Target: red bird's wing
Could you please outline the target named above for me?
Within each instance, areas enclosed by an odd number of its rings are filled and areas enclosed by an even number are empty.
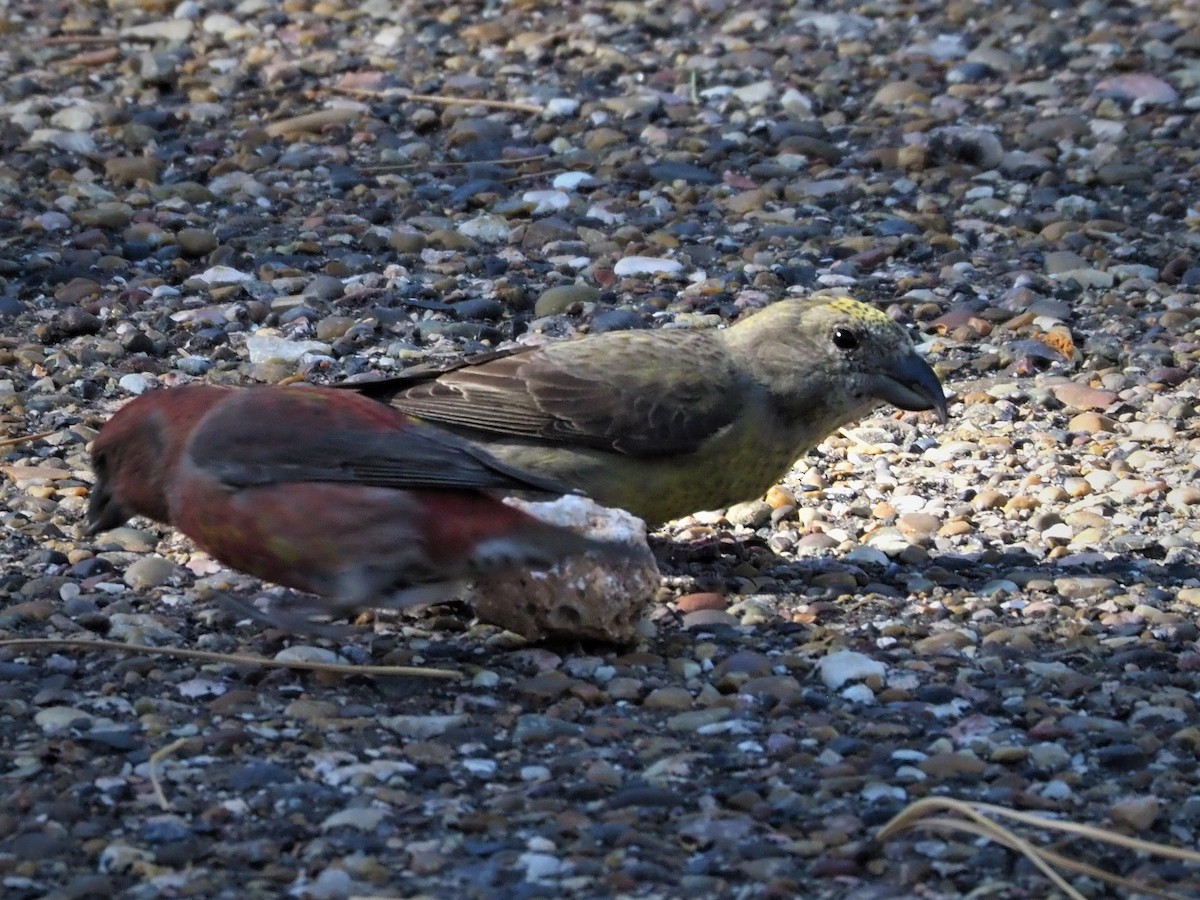
[[[257,387],[234,392],[202,419],[185,451],[190,462],[232,487],[304,482],[342,483],[398,489],[489,489],[566,494],[572,490],[555,481],[508,465],[472,443],[436,427],[415,422],[399,411],[351,392],[312,387]]]

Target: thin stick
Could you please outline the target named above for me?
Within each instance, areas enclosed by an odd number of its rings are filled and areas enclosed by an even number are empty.
[[[171,806],[163,791],[159,777],[158,770],[159,763],[179,749],[196,738],[190,737],[184,737],[177,740],[153,753],[149,758],[149,777],[156,798],[161,808],[165,811],[169,811]]]
[[[476,98],[451,97],[413,93],[402,89],[376,90],[335,86],[333,90],[345,94],[382,99],[397,99],[405,101],[450,106],[482,106],[488,108],[539,114],[543,113],[543,107],[534,104]]]
[[[1016,834],[985,816],[989,814],[1010,819],[1045,830],[1071,834],[1157,856],[1200,864],[1200,853],[1130,837],[1094,826],[1055,819],[990,804],[967,802],[949,798],[925,798],[909,805],[884,826],[875,838],[881,842],[902,831],[923,826],[941,830],[959,830],[989,838],[1025,855],[1065,893],[1072,898],[1083,898],[1048,867],[1053,866],[1107,882],[1130,891],[1171,898],[1178,895],[1142,884],[1025,841]],[[966,820],[929,814],[937,810],[947,810],[964,816]]]
[[[991,838],[1023,854],[1049,879],[1072,900],[1087,900],[1077,891],[1040,856],[1036,847],[1014,833],[1004,828],[977,811],[969,804],[948,798],[928,798],[914,803],[903,810],[883,827],[877,836],[877,840],[882,841],[900,831],[922,826],[926,812],[944,807],[962,815],[974,823]]]
[[[541,171],[508,177],[501,180],[501,184],[506,184],[540,178],[554,175],[570,171],[569,169],[558,167]]]
[[[1148,894],[1171,900],[1184,900],[1178,896],[1168,891],[1136,882],[1095,866],[1068,857],[1043,847],[1033,846],[1035,854],[1050,864],[1123,888],[1132,893]],[[1005,845],[1011,849],[1016,850],[1007,838],[1013,833],[1005,829],[984,828],[969,820],[938,816],[924,818],[910,826],[945,831],[968,832]]]
[[[313,661],[271,659],[243,654],[227,654],[186,648],[145,646],[111,641],[79,638],[0,639],[0,648],[25,649],[59,647],[111,650],[128,654],[162,656],[225,664],[322,672],[353,675],[422,677],[449,680],[463,680],[463,674],[453,670],[429,667],[339,664]]]
[[[1032,825],[1070,833],[1114,844],[1131,850],[1192,863],[1200,864],[1200,852],[1155,843],[1086,825],[1041,816],[991,804],[977,803],[973,805],[976,809]]]
[[[123,38],[119,35],[89,34],[79,34],[75,35],[68,34],[44,37],[39,43],[45,47],[80,45],[109,45],[119,43]]]
[[[52,436],[58,432],[55,430],[13,437],[4,439],[0,439],[0,448],[11,447]]]
[[[455,160],[426,161],[411,163],[382,164],[362,167],[362,171],[367,174],[384,174],[412,169],[456,168],[477,165],[513,165],[531,162],[541,161],[551,158],[551,154],[535,154],[518,157],[463,161]]]

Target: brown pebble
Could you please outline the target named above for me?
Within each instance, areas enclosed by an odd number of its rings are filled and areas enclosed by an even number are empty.
[[[684,613],[690,613],[702,610],[724,610],[728,605],[728,600],[724,595],[714,592],[700,592],[681,596],[676,602],[677,609]]]
[[[1112,804],[1109,809],[1109,813],[1114,822],[1127,826],[1137,832],[1145,831],[1151,827],[1160,815],[1161,804],[1158,798],[1151,796],[1133,796],[1124,798]]]
[[[1113,419],[1095,412],[1085,412],[1072,417],[1068,423],[1068,431],[1092,434],[1114,431],[1116,423]]]
[[[1052,389],[1055,397],[1065,405],[1082,410],[1099,410],[1106,409],[1116,401],[1118,397],[1115,393],[1094,388],[1073,382],[1067,382],[1062,384],[1055,385]]]

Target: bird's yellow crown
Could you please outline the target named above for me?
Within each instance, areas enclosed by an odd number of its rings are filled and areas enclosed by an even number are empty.
[[[893,320],[884,312],[873,306],[848,297],[841,296],[829,300],[828,307],[837,312],[842,313],[864,325],[877,327],[885,325],[894,326]]]

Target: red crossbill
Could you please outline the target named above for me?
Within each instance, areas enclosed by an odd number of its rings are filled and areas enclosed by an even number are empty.
[[[612,546],[540,521],[487,492],[566,492],[546,477],[521,472],[465,440],[432,426],[417,423],[395,409],[350,392],[304,386],[232,388],[198,384],[144,394],[125,405],[102,427],[91,448],[96,480],[89,499],[89,534],[111,528],[138,514],[173,526],[222,563],[265,580],[327,598],[319,610],[336,616],[365,608],[428,603],[436,593],[428,588],[510,567],[550,565],[566,556]]]
[[[781,300],[720,330],[666,329],[605,333],[574,340],[489,354],[446,367],[420,366],[393,378],[342,384],[391,403],[412,416],[474,440],[505,461],[580,489],[602,504],[624,508],[654,525],[698,510],[722,508],[761,496],[807,451],[831,433],[885,402],[907,410],[932,410],[945,423],[948,405],[936,373],[916,352],[906,330],[877,309],[844,296]]]

